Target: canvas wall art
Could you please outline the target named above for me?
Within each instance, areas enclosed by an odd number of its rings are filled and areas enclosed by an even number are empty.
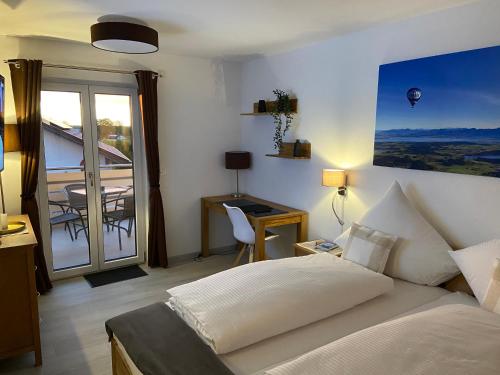
[[[373,164],[379,166],[500,177],[500,46],[381,65],[379,71],[379,79],[374,156]]]

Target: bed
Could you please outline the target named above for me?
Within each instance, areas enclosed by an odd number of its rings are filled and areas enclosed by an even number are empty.
[[[219,356],[225,364],[235,375],[262,375],[264,371],[354,332],[403,315],[447,304],[460,303],[471,305],[478,305],[474,297],[461,293],[453,293],[443,288],[424,286],[396,279],[392,291],[353,308],[328,318],[271,338],[230,353]],[[112,349],[113,375],[142,375],[130,358],[119,339],[115,336],[111,341]]]
[[[383,275],[384,280],[365,280],[354,288],[339,287],[336,280],[330,280],[330,284],[319,283],[322,295],[313,290],[308,291],[319,299],[329,295],[328,303],[336,299],[342,300],[345,295],[366,294],[364,289],[371,289],[379,281],[381,286],[389,281],[392,287],[354,303],[343,309],[319,316],[315,309],[323,306],[312,303],[301,282],[295,284],[284,296],[274,294],[289,310],[278,309],[278,314],[265,317],[268,328],[270,323],[281,325],[280,316],[285,321],[300,310],[299,316],[308,315],[307,307],[315,317],[309,321],[271,334],[244,345],[223,348],[209,339],[221,336],[213,335],[207,338],[205,327],[198,329],[206,323],[208,315],[198,309],[185,311],[175,305],[170,305],[188,326],[192,328],[197,340],[201,339],[213,349],[211,355],[234,375],[259,375],[329,345],[371,327],[398,319],[402,316],[430,310],[445,305],[478,305],[477,300],[469,295],[439,287],[459,274],[458,268],[449,255],[451,248],[437,232],[416,210],[410,203],[396,181],[383,198],[360,219],[360,225],[383,234],[390,234],[398,238],[386,261],[387,266],[376,272],[372,267],[370,273]],[[140,375],[137,352],[130,349],[130,339],[125,346],[118,335],[111,336],[114,375]],[[218,286],[225,290],[219,294],[212,294],[209,299],[204,297],[207,290],[217,290],[212,284],[210,288],[191,287],[191,302],[198,303],[197,298],[203,300],[202,309],[209,305],[212,310],[227,305],[227,295],[238,295],[234,291],[226,290],[224,284],[219,282]],[[243,323],[242,336],[254,334],[244,320],[229,325],[220,316],[232,316],[233,310],[227,310],[214,321],[221,325],[240,328],[239,324]],[[354,235],[347,231],[335,241],[345,250],[350,248]],[[235,269],[224,272],[226,284],[243,285]],[[266,284],[256,278],[245,281],[263,294],[270,292]],[[302,282],[318,284],[317,278],[327,277],[317,271],[304,278]],[[233,305],[237,316],[242,315],[250,320],[254,318],[252,310],[240,310],[238,305]],[[148,355],[152,347],[139,340],[131,345],[141,344],[142,355]],[[263,268],[280,264],[281,260],[261,263],[251,267]],[[304,262],[326,255],[331,259],[336,257],[326,254],[302,257]],[[163,368],[169,373],[184,373],[170,368],[172,362],[166,362]],[[275,306],[277,302],[268,298],[261,306]],[[165,355],[165,346],[156,346],[159,350],[157,356]],[[259,275],[272,279],[273,269]],[[300,275],[296,268],[289,278],[296,282],[295,277]],[[279,290],[285,285],[286,279],[273,286]],[[244,297],[245,289],[241,289],[241,303],[246,303]],[[297,295],[289,293],[294,287],[298,291]],[[255,292],[249,299],[258,298]],[[453,282],[446,285],[456,287]],[[174,291],[171,298],[177,298]],[[135,364],[129,353],[136,359]],[[256,325],[261,321],[253,320]],[[208,328],[219,327],[215,324]],[[147,375],[157,373],[150,371]],[[169,309],[167,315],[173,313]]]

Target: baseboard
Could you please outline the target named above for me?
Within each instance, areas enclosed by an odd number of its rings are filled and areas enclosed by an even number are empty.
[[[214,248],[215,249],[210,249],[209,252],[212,255],[225,255],[231,253],[235,253],[237,250],[237,244],[233,244],[235,245],[230,245],[222,247]]]
[[[173,256],[168,258],[169,266],[182,264],[190,262],[199,257],[200,252],[193,252],[191,253],[184,254]],[[214,248],[209,250],[210,255],[224,255],[237,252],[237,244],[222,247]]]

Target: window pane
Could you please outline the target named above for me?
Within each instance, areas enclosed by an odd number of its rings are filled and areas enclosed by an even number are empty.
[[[43,131],[46,168],[53,263],[53,270],[66,269],[90,264],[89,239],[87,215],[87,192],[85,184],[85,164],[83,148],[83,131],[81,115],[81,101],[80,94],[75,92],[47,91],[41,91],[41,100],[42,126]]]
[[[101,180],[102,214],[103,219],[104,247],[105,260],[107,261],[136,256],[135,227],[135,205],[133,179],[133,145],[130,97],[126,95],[96,94],[95,99],[99,141],[99,173]]]

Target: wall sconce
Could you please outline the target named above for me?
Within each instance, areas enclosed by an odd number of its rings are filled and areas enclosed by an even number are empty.
[[[332,210],[338,221],[341,226],[345,225],[344,224],[344,220],[337,214],[335,207],[335,200],[338,194],[345,197],[347,190],[347,179],[345,171],[340,169],[323,169],[322,174],[322,186],[331,187],[336,187],[337,191],[334,195],[332,199]]]

